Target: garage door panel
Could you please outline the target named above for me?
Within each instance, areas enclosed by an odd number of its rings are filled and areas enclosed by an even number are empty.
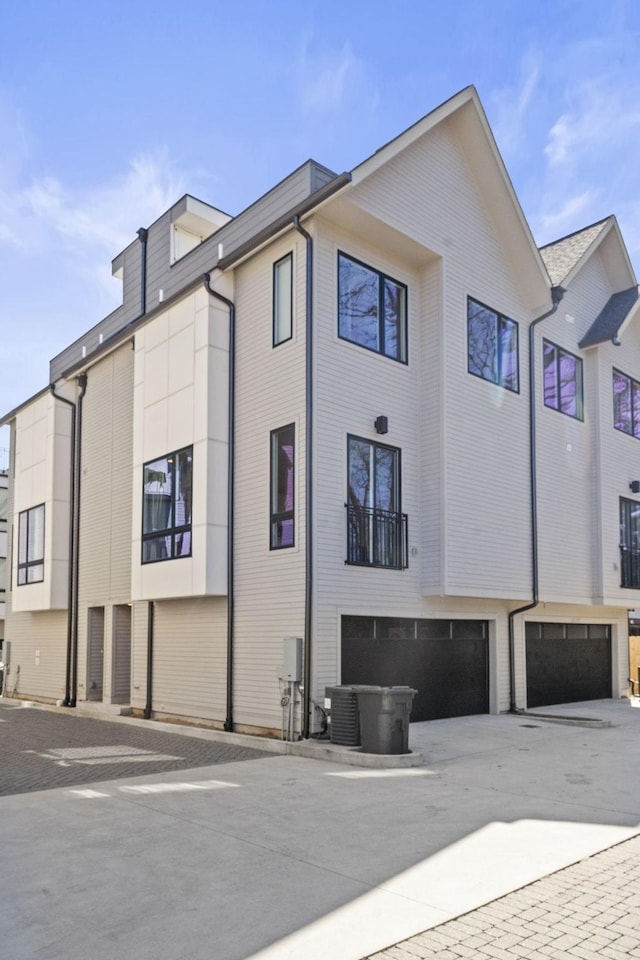
[[[605,625],[573,624],[558,624],[544,623],[540,631],[540,624],[527,624],[526,637],[527,703],[530,708],[555,704],[607,698],[611,697],[611,657],[610,628]]]
[[[342,641],[342,683],[367,683],[386,686],[410,685],[419,691],[413,701],[411,720],[418,721],[485,713],[489,711],[488,672],[488,650],[486,621],[473,622],[412,620],[369,619],[368,635],[355,636],[352,618],[344,617]],[[364,618],[359,618],[358,629],[362,631]],[[461,622],[469,625],[466,631],[460,626]]]

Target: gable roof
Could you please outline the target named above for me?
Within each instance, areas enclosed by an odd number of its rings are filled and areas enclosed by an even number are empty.
[[[501,232],[505,249],[508,254],[519,258],[519,264],[528,262],[532,269],[528,274],[529,290],[538,308],[549,300],[551,283],[548,273],[495,140],[477,91],[473,85],[469,85],[437,107],[383,146],[351,171],[351,190],[444,121],[454,118],[467,158],[474,158],[474,171],[487,204],[493,212],[494,222]]]
[[[608,217],[604,219],[557,240],[540,248],[540,253],[544,262],[553,285],[560,285],[577,266],[608,225],[614,218]]]
[[[623,327],[627,325],[640,306],[640,289],[637,285],[628,289],[612,295],[588,331],[579,344],[580,348],[590,347],[610,340],[617,341]]]

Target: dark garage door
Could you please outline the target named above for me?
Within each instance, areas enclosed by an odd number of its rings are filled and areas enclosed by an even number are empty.
[[[610,626],[597,624],[526,623],[526,634],[527,704],[529,708],[540,706],[611,697],[611,655]]]
[[[408,685],[418,690],[412,706],[411,721],[419,721],[487,713],[489,708],[488,659],[488,631],[486,622],[461,620],[423,620],[342,616],[342,683],[374,684],[383,686]]]

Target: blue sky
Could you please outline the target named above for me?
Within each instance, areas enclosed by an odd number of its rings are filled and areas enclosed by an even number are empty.
[[[542,244],[615,212],[636,268],[640,274],[640,4],[632,0],[493,0],[362,2],[247,0],[241,3],[92,0],[24,0],[3,10],[0,89],[0,414],[8,411],[48,383],[48,360],[119,304],[120,292],[110,270],[111,258],[186,191],[234,215],[310,156],[338,172],[351,167],[467,84],[475,83],[537,243]]]

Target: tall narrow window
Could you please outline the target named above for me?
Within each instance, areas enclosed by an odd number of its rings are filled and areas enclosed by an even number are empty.
[[[565,350],[544,339],[543,344],[544,390],[544,402],[546,406],[580,420],[583,420],[583,393],[582,360]]]
[[[640,383],[614,368],[613,373],[613,393],[614,425],[615,429],[640,439]]]
[[[292,338],[293,296],[293,255],[289,253],[273,265],[273,346],[276,346]]]
[[[518,327],[516,322],[468,297],[468,372],[514,392],[519,391],[518,360]]]
[[[400,512],[400,453],[398,449],[350,436],[348,440],[347,529],[347,564],[389,567],[399,569],[407,567],[407,517]]]
[[[291,424],[271,432],[271,469],[270,546],[271,550],[295,546],[294,488],[295,472],[295,425]]]
[[[18,559],[17,582],[19,586],[44,581],[44,528],[45,506],[42,504],[19,513],[18,522]]]
[[[143,472],[142,564],[191,556],[192,488],[193,462],[193,448],[189,447],[144,464]]]
[[[338,332],[340,337],[403,363],[407,362],[407,289],[405,285],[339,252],[338,259]]]
[[[626,498],[620,498],[620,529],[621,587],[640,589],[640,503]]]

